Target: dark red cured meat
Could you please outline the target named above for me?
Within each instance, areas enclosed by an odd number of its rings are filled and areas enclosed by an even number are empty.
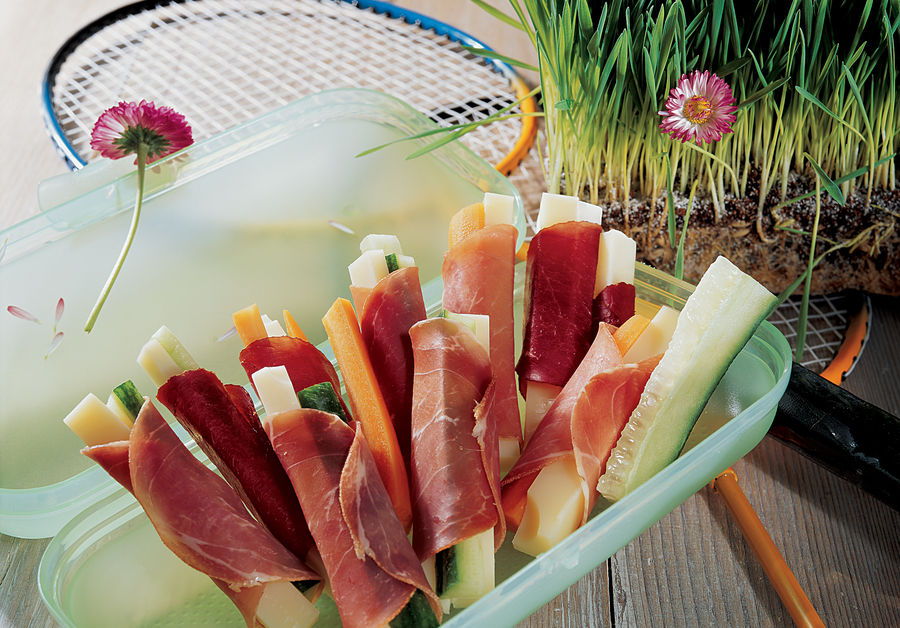
[[[513,298],[515,278],[516,228],[510,225],[502,224],[487,226],[473,233],[457,244],[445,255],[442,267],[443,289],[443,307],[451,312],[490,316],[490,357],[495,383],[495,399],[493,403],[499,438],[523,440],[515,377],[515,339]]]
[[[622,362],[622,357],[613,337],[610,326],[601,324],[596,337],[584,359],[561,391],[539,424],[518,461],[504,478],[502,482],[503,487],[510,485],[518,478],[534,475],[548,465],[573,454],[572,414],[579,397],[590,380],[597,374],[619,366]],[[596,498],[596,482],[587,491],[585,504],[588,514]]]
[[[631,284],[622,282],[606,286],[595,298],[593,302],[593,319],[595,327],[602,322],[618,327],[635,314],[635,287]]]
[[[299,392],[307,387],[324,382],[330,382],[337,394],[346,416],[352,416],[340,395],[341,388],[337,373],[331,362],[313,344],[298,338],[287,336],[276,336],[256,340],[242,350],[239,359],[251,383],[253,373],[262,368],[267,367],[285,366],[295,391]]]
[[[145,403],[135,422],[130,438],[129,461],[133,492],[165,545],[188,565],[210,576],[216,583],[238,606],[248,626],[253,626],[256,609],[264,586],[267,582],[318,580],[318,576],[282,545],[248,513],[242,501],[225,481],[191,455],[151,403]]]
[[[607,461],[625,425],[638,404],[647,381],[660,359],[661,355],[634,364],[624,364],[596,375],[589,381],[578,398],[571,415],[571,426],[572,442],[577,471],[592,498],[587,502],[582,523],[585,522],[596,499],[596,488],[599,478],[605,471]]]
[[[157,398],[170,410],[212,461],[250,509],[278,540],[299,557],[304,558],[314,545],[289,479],[276,456],[255,412],[247,414],[247,405],[243,402],[235,403],[231,394],[213,372],[197,369],[170,378],[158,391]]]
[[[526,381],[537,381],[563,387],[585,355],[593,338],[593,297],[601,227],[590,222],[574,221],[557,224],[541,229],[532,240],[528,250],[525,292],[525,316],[523,349],[516,368],[519,378],[519,388],[524,396]]]
[[[412,425],[412,467],[413,546],[421,560],[474,535],[503,523],[500,508],[495,499],[495,486],[499,484],[499,460],[490,475],[485,467],[486,456],[475,432],[493,441],[485,444],[489,452],[498,449],[497,436],[485,427],[477,429],[476,406],[483,400],[491,382],[490,358],[471,332],[462,324],[446,319],[429,319],[415,325],[410,331],[415,359]]]
[[[437,616],[441,617],[439,601],[429,586],[383,485],[371,454],[358,426],[356,432],[332,414],[312,409],[301,409],[278,414],[266,425],[272,444],[289,475],[305,512],[310,513],[308,521],[328,576],[343,626],[349,628],[386,625],[405,606],[417,588],[423,591],[431,602]]]
[[[133,492],[128,461],[129,441],[116,441],[105,444],[85,447],[80,452],[101,466],[112,477],[129,491]]]
[[[407,469],[410,463],[410,422],[412,402],[413,356],[409,332],[410,326],[427,318],[417,268],[410,267],[396,270],[380,280],[367,297],[360,316],[360,327],[362,336],[397,437],[399,446]]]

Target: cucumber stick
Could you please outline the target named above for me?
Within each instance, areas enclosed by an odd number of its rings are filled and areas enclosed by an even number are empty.
[[[649,379],[637,407],[632,414],[610,456],[605,473],[600,479],[597,490],[608,499],[617,500],[651,477],[677,457],[708,399],[726,370],[774,305],[776,298],[751,277],[743,273],[721,255],[708,269],[679,316],[676,328],[665,354]]]
[[[463,608],[469,606],[494,589],[495,581],[494,531],[490,528],[466,539],[449,548],[441,551],[435,556],[436,581],[436,591],[442,600],[449,600],[454,608]]]

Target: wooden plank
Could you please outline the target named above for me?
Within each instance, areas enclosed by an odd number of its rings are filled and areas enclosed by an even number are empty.
[[[602,564],[519,624],[517,628],[545,628],[549,626],[556,628],[581,628],[611,625],[610,595],[608,565],[608,561]]]
[[[37,586],[37,572],[41,556],[50,539],[34,540],[23,540],[0,534],[0,626],[14,626],[18,628],[41,628],[57,625],[40,598]]]

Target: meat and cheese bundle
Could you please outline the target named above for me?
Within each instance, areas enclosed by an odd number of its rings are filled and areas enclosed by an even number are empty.
[[[321,588],[312,586],[321,579],[247,512],[245,505],[228,483],[194,457],[181,442],[150,401],[146,401],[135,418],[127,439],[102,442],[103,425],[111,426],[119,419],[110,410],[92,403],[78,405],[65,421],[81,436],[86,428],[97,442],[83,449],[83,453],[97,462],[136,497],[165,545],[187,564],[209,576],[237,607],[249,627],[312,626],[319,613],[301,591],[306,591],[314,600]]]
[[[572,375],[587,352],[601,322],[618,326],[634,314],[634,242],[619,232],[604,232],[600,225],[601,209],[573,198],[544,193],[538,215],[536,231],[528,249],[525,284],[523,346],[516,368],[519,378],[519,389],[526,400],[525,439],[529,439],[552,401]]]
[[[515,361],[514,294],[517,230],[513,225],[514,199],[509,196],[486,193],[483,202],[464,209],[451,220],[449,248],[442,265],[443,293],[443,308],[449,312],[487,316],[489,323],[489,353],[495,388],[494,413],[493,421],[497,424],[501,468],[504,472],[510,468],[519,455],[523,437],[515,378]]]
[[[429,627],[437,625],[442,614],[441,606],[414,553],[379,476],[373,457],[358,425],[354,430],[333,414],[314,409],[300,409],[267,416],[266,430],[279,457],[290,476],[317,544],[343,625],[347,628],[384,626],[402,614],[401,625]]]
[[[412,455],[413,545],[420,559],[434,562],[436,589],[441,598],[458,607],[469,605],[494,588],[494,553],[503,541],[505,529],[499,494],[499,450],[495,412],[496,389],[488,350],[467,325],[453,320],[434,318],[416,324],[410,331],[414,354]]]

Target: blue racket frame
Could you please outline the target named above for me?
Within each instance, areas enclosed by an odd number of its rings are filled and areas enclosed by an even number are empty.
[[[79,154],[65,136],[53,109],[53,84],[60,68],[69,55],[86,40],[106,27],[130,16],[158,7],[183,3],[187,0],[139,0],[110,12],[79,29],[55,53],[45,71],[41,84],[42,118],[46,129],[58,153],[72,171],[87,165],[87,161]],[[464,46],[491,51],[490,47],[469,34],[453,26],[420,13],[377,0],[336,0],[342,4],[350,5],[362,10],[370,9],[379,14],[430,30]],[[518,74],[508,63],[484,56],[483,61],[495,71],[512,81],[519,78]]]

